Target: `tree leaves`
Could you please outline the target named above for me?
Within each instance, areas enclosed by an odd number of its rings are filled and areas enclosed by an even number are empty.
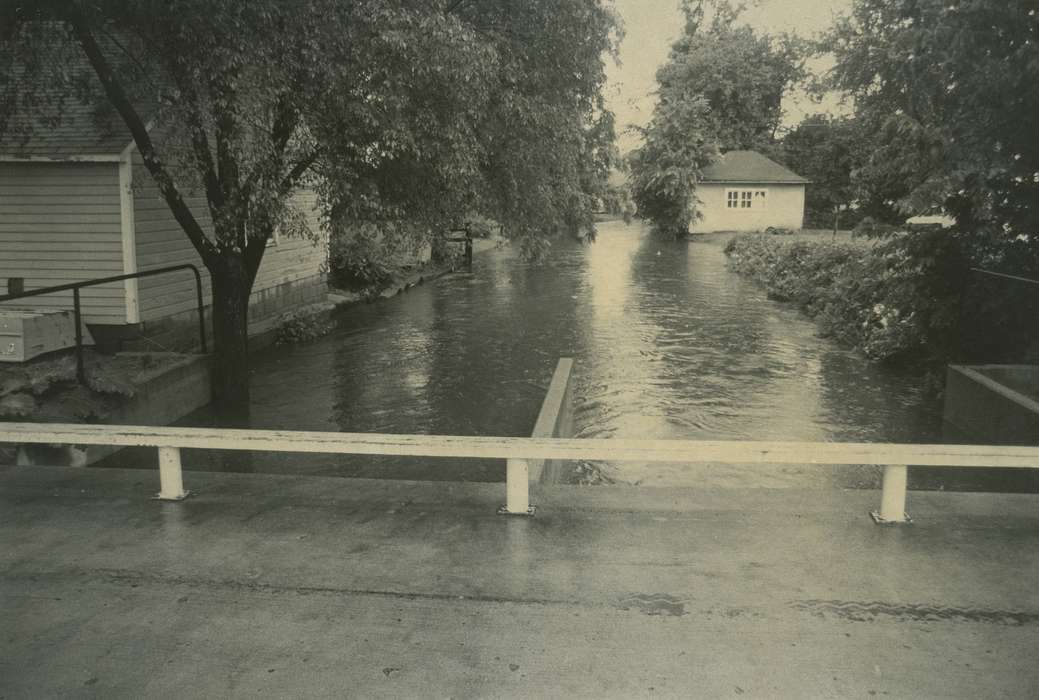
[[[864,184],[886,187],[885,197],[896,201],[903,215],[941,207],[956,215],[960,225],[973,230],[985,229],[1008,238],[1035,234],[1039,226],[1039,93],[1033,88],[1039,78],[1039,9],[1034,2],[1004,2],[997,0],[856,0],[849,15],[841,19],[827,38],[838,58],[831,84],[854,97],[857,113],[872,133],[876,148],[860,174]]]
[[[834,118],[823,115],[813,115],[803,121],[783,138],[783,160],[786,165],[810,181],[806,191],[806,210],[809,217],[828,224],[836,221],[835,216],[841,209],[849,206],[856,200],[858,192],[851,176],[868,157],[872,144],[867,141],[864,127],[856,120],[849,118]]]
[[[791,83],[803,77],[802,48],[797,40],[756,34],[750,27],[737,24],[741,8],[723,0],[688,0],[682,5],[687,18],[684,33],[672,46],[668,61],[657,72],[659,99],[649,125],[641,131],[645,144],[630,155],[633,193],[641,215],[650,218],[659,229],[683,237],[699,214],[694,191],[702,170],[724,150],[741,149],[772,150],[781,116],[781,97]],[[709,23],[706,10],[712,10]]]
[[[262,242],[290,213],[285,204],[292,186],[306,179],[321,192],[326,217],[379,221],[404,217],[443,227],[470,210],[506,223],[506,231],[520,237],[539,236],[591,223],[591,199],[604,184],[612,143],[612,120],[602,107],[603,61],[618,37],[615,19],[602,0],[533,0],[518,5],[504,0],[478,0],[453,4],[374,0],[254,0],[99,0],[83,7],[84,24],[97,40],[142,121],[154,122],[155,159],[179,189],[205,191],[216,230],[215,246],[233,251],[243,247],[243,235]],[[83,64],[76,45],[60,28],[69,21],[64,3],[16,2],[18,29],[5,39],[3,55],[22,66],[17,81],[0,88],[17,97],[0,107],[0,138],[11,138],[2,114],[37,111],[60,123],[65,91],[41,105],[39,86],[52,84],[65,65]],[[95,76],[81,96],[105,104]]]

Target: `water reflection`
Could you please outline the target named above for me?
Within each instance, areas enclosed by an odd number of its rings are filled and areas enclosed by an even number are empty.
[[[507,248],[478,256],[475,270],[416,287],[394,299],[345,309],[337,318],[337,331],[318,342],[261,353],[254,359],[252,420],[254,427],[362,432],[529,435],[557,358],[570,355],[576,360],[575,429],[581,437],[610,437],[833,441],[936,442],[940,437],[937,407],[924,398],[918,380],[874,366],[818,337],[815,326],[794,309],[768,300],[759,286],[726,270],[722,236],[700,237],[688,243],[660,240],[638,225],[603,224],[595,245],[561,241],[546,266],[531,266]],[[351,476],[429,479],[502,480],[505,466],[499,461],[256,454],[252,466],[256,471]],[[695,483],[734,486],[859,486],[872,484],[873,471],[814,468],[624,464],[607,465],[610,475],[623,482],[652,484]],[[221,468],[202,454],[185,455],[188,467]]]

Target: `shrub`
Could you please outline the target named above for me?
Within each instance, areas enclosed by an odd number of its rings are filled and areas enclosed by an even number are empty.
[[[297,313],[291,315],[278,325],[274,333],[274,342],[279,345],[305,342],[313,340],[328,334],[333,328],[333,323],[325,317],[323,313]]]
[[[380,240],[365,237],[343,236],[333,236],[329,248],[329,282],[336,288],[357,292],[380,291],[392,282],[395,270],[392,257]]]
[[[936,366],[944,363],[954,342],[964,263],[956,238],[939,232],[898,236],[876,244],[794,241],[756,235],[735,237],[725,248],[732,269],[763,284],[770,297],[796,304],[819,323],[821,334],[858,349],[871,359],[882,361],[923,361]]]
[[[501,226],[497,221],[482,216],[478,214],[473,213],[465,216],[464,226],[473,238],[491,238],[499,233]]]

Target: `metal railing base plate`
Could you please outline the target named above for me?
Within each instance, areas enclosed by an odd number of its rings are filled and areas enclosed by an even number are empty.
[[[525,512],[510,512],[506,506],[502,505],[497,510],[497,515],[502,515],[526,517],[534,516],[536,511],[537,506],[533,505],[529,506]]]
[[[869,513],[874,522],[879,525],[892,526],[899,525],[912,524],[913,522],[912,518],[907,513],[903,513],[903,520],[895,521],[897,520],[888,520],[882,517],[878,511],[874,510]]]
[[[183,494],[176,496],[165,496],[160,493],[153,496],[151,500],[170,501],[180,501],[184,500],[193,494],[193,492],[189,490],[185,490]]]

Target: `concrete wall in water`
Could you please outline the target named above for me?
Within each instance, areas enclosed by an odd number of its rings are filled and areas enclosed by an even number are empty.
[[[207,355],[188,356],[136,386],[134,394],[110,413],[104,422],[115,425],[132,425],[159,426],[168,425],[210,402],[211,396],[211,358]],[[102,459],[121,449],[114,446],[93,445],[89,446],[67,446],[23,445],[18,448],[17,461],[18,465],[86,466]]]
[[[558,363],[531,435],[532,438],[573,437],[572,389],[572,374],[573,360],[569,358],[561,358]],[[560,483],[563,478],[566,461],[560,460],[528,460],[529,478],[532,483],[553,484]]]
[[[950,365],[948,369],[943,414],[944,434],[947,440],[985,444],[1039,445],[1039,365]]]

